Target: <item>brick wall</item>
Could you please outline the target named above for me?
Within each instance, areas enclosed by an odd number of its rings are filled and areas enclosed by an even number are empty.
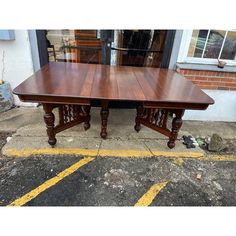
[[[208,71],[198,70],[182,69],[178,69],[177,71],[182,74],[191,81],[199,86],[203,89],[212,89],[217,90],[215,89],[222,90],[236,90],[236,72],[224,72]]]

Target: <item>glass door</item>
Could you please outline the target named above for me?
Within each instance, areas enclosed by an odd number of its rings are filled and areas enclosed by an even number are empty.
[[[163,56],[167,31],[168,30],[46,30],[46,35],[48,59],[50,61],[58,61],[78,63],[106,64],[131,66],[152,67],[161,67]]]
[[[99,30],[47,30],[46,39],[47,37],[47,46],[49,61],[58,61],[79,63],[83,63],[102,64],[102,43],[100,39]]]
[[[166,37],[166,30],[115,30],[114,42],[112,44],[112,51],[111,64],[118,65],[134,66],[147,67],[160,67],[161,65],[164,48],[165,41]]]

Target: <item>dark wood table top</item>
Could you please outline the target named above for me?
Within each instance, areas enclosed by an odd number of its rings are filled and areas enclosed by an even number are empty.
[[[18,86],[12,91],[19,96],[22,101],[49,102],[56,102],[63,98],[84,99],[124,100],[129,101],[152,102],[175,104],[181,103],[188,104],[197,104],[202,105],[204,109],[210,104],[215,102],[197,86],[183,76],[173,70],[156,68],[142,67],[117,66],[86,64],[57,62],[50,62]]]

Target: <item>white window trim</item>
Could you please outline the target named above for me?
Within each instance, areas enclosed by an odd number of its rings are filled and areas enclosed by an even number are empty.
[[[181,41],[179,53],[177,61],[179,63],[199,64],[205,64],[214,65],[218,65],[218,59],[202,58],[187,57],[192,35],[193,30],[184,30],[183,33]],[[226,62],[226,65],[231,66],[236,66],[236,60],[228,60],[222,59],[222,61]]]

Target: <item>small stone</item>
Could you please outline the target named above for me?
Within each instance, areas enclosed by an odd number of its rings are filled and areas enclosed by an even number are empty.
[[[206,143],[209,144],[211,140],[211,137],[206,137],[205,140]]]
[[[199,180],[203,179],[202,178],[202,174],[198,173],[196,178]]]
[[[211,138],[208,146],[208,150],[214,152],[220,151],[224,149],[225,147],[223,141],[223,139],[217,134],[213,134]]]
[[[11,170],[10,174],[11,176],[15,176],[17,173],[17,169],[15,168]]]
[[[108,177],[109,174],[107,172],[103,175],[106,177]]]
[[[218,190],[222,191],[223,189],[220,184],[215,181],[213,181],[213,182],[215,186]]]
[[[6,140],[8,142],[13,138],[11,137],[7,137]]]
[[[49,170],[52,172],[53,172],[53,169]]]
[[[68,138],[67,141],[69,142],[73,142],[74,139],[72,138]]]

